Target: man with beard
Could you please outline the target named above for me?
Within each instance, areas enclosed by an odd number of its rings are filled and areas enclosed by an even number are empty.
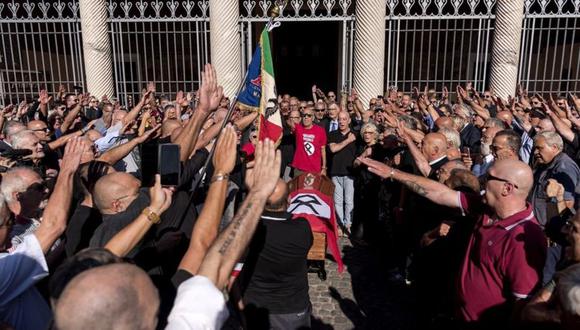
[[[493,164],[494,158],[491,149],[492,142],[495,136],[501,129],[497,127],[490,127],[482,132],[481,143],[481,148],[480,150],[481,154],[481,158],[473,166],[472,171],[475,175],[479,177],[487,173],[488,168]]]

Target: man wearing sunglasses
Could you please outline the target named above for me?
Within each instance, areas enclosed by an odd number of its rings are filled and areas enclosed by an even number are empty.
[[[39,174],[30,168],[21,167],[12,169],[4,175],[0,186],[0,190],[4,197],[8,208],[15,216],[15,223],[9,235],[12,243],[13,249],[22,242],[24,236],[33,232],[37,229],[40,224],[40,217],[48,201],[49,191]]]
[[[306,108],[302,114],[302,123],[297,123],[291,120],[288,121],[288,124],[295,134],[296,148],[293,160],[291,164],[295,171],[294,176],[297,176],[303,173],[320,173],[326,176],[326,151],[327,137],[324,128],[314,124],[314,111],[310,108]]]
[[[458,313],[466,322],[481,324],[486,330],[499,325],[503,329],[508,323],[518,300],[526,298],[536,290],[540,282],[546,254],[546,242],[544,234],[534,215],[533,208],[526,200],[533,184],[532,170],[523,162],[515,160],[497,160],[489,170],[484,185],[485,191],[483,196],[454,191],[441,183],[394,169],[380,162],[363,157],[360,162],[367,165],[370,171],[383,178],[399,181],[410,190],[425,197],[438,204],[459,209],[462,213],[479,217],[471,236],[460,271],[458,287]]]

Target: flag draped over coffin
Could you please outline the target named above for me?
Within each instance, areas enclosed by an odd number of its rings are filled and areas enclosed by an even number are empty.
[[[278,141],[282,134],[282,121],[279,109],[276,104],[277,97],[274,70],[270,46],[269,33],[266,27],[262,32],[259,44],[256,49],[249,67],[243,89],[238,98],[239,103],[241,108],[249,108],[259,111],[259,141],[268,138],[274,141]]]
[[[310,224],[312,231],[326,233],[326,238],[327,246],[331,253],[337,263],[338,272],[342,273],[344,266],[337,240],[337,227],[333,200],[331,196],[327,195],[316,189],[302,187],[289,193],[290,204],[288,208],[288,212],[293,214],[294,218],[301,217],[307,219]]]

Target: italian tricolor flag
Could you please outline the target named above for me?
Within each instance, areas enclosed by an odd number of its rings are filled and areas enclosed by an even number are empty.
[[[266,27],[262,32],[260,39],[261,57],[261,95],[259,109],[260,116],[259,137],[260,141],[268,138],[274,141],[278,141],[282,135],[282,122],[280,112],[277,106],[277,96],[275,78],[268,30]]]

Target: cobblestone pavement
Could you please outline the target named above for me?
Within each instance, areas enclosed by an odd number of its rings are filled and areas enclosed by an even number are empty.
[[[396,285],[388,283],[386,273],[382,267],[378,254],[367,247],[353,246],[347,238],[340,238],[340,242],[345,269],[341,275],[337,271],[336,263],[327,257],[326,263],[327,279],[323,281],[319,279],[316,273],[309,273],[310,297],[313,309],[313,329],[415,329],[412,306],[409,289],[403,285]]]

